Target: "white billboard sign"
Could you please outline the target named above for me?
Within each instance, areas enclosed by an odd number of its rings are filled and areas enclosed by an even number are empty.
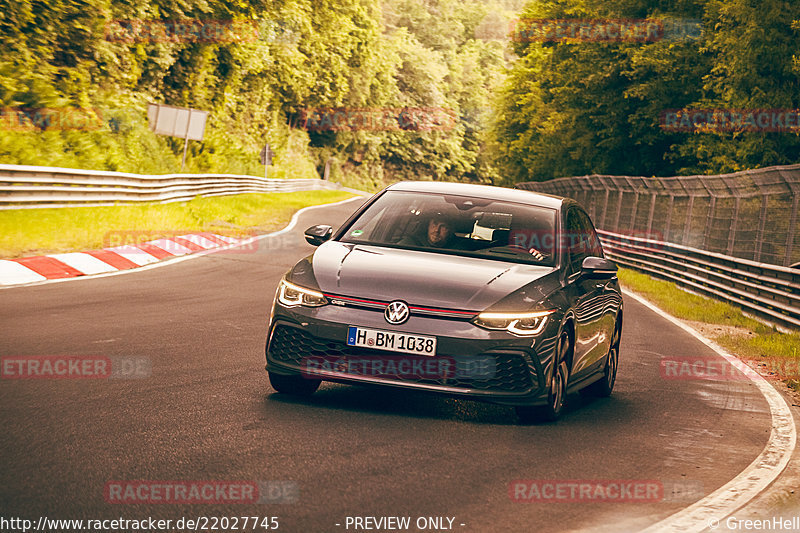
[[[195,109],[171,106],[160,104],[148,104],[148,116],[150,129],[157,134],[172,136],[190,140],[202,141],[206,123],[209,112]]]

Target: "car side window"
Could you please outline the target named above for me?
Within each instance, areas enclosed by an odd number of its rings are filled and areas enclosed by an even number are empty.
[[[568,211],[567,218],[567,224],[566,245],[569,252],[569,256],[570,274],[577,272],[581,269],[581,265],[584,259],[589,256],[604,257],[601,244],[593,225],[589,217],[583,210],[573,207]]]
[[[587,214],[583,211],[578,211],[578,215],[584,228],[583,234],[586,239],[586,246],[588,250],[588,255],[596,257],[604,257],[601,243],[591,220]]]
[[[566,228],[566,234],[564,235],[565,245],[568,251],[569,263],[569,273],[571,274],[579,271],[584,258],[588,256],[588,251],[585,247],[586,240],[582,237],[584,233],[584,227],[581,220],[579,211],[575,208],[571,208],[567,213]]]

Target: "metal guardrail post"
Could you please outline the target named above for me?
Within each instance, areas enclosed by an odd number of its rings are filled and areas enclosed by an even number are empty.
[[[598,218],[598,204],[597,191],[602,190],[602,187],[596,187],[596,177],[592,176],[588,178],[591,189],[591,200],[592,218],[596,221]]]
[[[762,198],[761,196],[762,203],[759,216],[759,222],[754,252],[754,261],[760,262],[762,254],[762,242],[763,244],[768,208],[768,197],[762,193]]]
[[[579,179],[578,182],[581,188],[580,194],[581,196],[579,202],[587,208],[591,213],[591,202],[593,199],[593,194],[590,198],[590,194],[588,191],[586,182],[587,178]]]
[[[613,228],[617,232],[620,228],[620,223],[621,217],[622,207],[624,196],[624,191],[621,189],[619,189],[619,195],[617,205],[615,220]]]
[[[669,205],[667,210],[666,217],[665,226],[661,236],[661,240],[667,240],[671,229],[672,214],[674,207],[675,195],[671,194],[669,198]]]
[[[635,230],[635,224],[638,207],[639,200],[640,194],[637,189],[634,196],[634,201],[631,212],[629,226],[628,230]]]
[[[648,217],[648,222],[647,229],[648,235],[652,231],[652,227],[655,211],[656,202],[657,198],[657,193],[653,192],[651,196],[651,200],[649,212]]]
[[[582,177],[581,179],[577,180],[577,184],[578,184],[580,188],[578,202],[581,204],[591,213],[591,204],[589,203],[591,200],[587,191],[586,181],[586,177]],[[589,202],[586,201],[589,200]]]
[[[732,255],[733,253],[736,235],[739,212],[740,204],[740,197],[737,196],[734,200],[734,211],[732,217],[728,238],[727,253],[728,255]]]
[[[792,207],[786,241],[786,250],[783,265],[788,266],[792,264],[792,258],[794,238],[797,227],[798,206],[800,198],[800,187],[795,183],[788,180],[780,173],[782,179],[792,192]]]
[[[784,266],[790,266],[792,263],[792,258],[794,239],[797,224],[798,206],[800,198],[800,193],[794,189],[794,192],[792,204],[792,209],[787,236],[786,252],[784,260]]]
[[[686,223],[683,227],[683,240],[681,244],[685,245],[689,244],[689,236],[692,230],[692,216],[694,209],[694,200],[695,196],[691,195],[689,198],[689,203],[686,207]]]
[[[704,177],[699,180],[708,194],[709,198],[709,206],[706,224],[704,231],[702,249],[708,249],[708,243],[709,239],[714,215],[716,206],[716,196],[705,183]]]

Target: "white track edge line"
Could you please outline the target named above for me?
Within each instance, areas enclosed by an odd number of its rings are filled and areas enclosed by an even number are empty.
[[[78,276],[67,278],[52,279],[12,285],[0,285],[0,290],[3,290],[40,285],[102,278],[139,272],[173,264],[210,254],[247,245],[259,240],[277,236],[290,231],[296,226],[300,215],[309,210],[324,207],[330,207],[358,200],[365,201],[363,196],[356,197],[332,203],[314,205],[305,207],[295,212],[287,226],[280,230],[270,233],[249,238],[235,243],[163,260],[145,265],[113,272],[89,275]]]
[[[702,531],[715,528],[726,518],[753,500],[781,474],[788,464],[795,449],[797,440],[795,421],[788,405],[783,397],[769,382],[732,354],[688,325],[631,291],[623,288],[623,293],[655,312],[699,340],[744,373],[758,388],[768,403],[771,416],[771,433],[765,447],[756,459],[734,478],[714,492],[685,508],[643,530],[647,533],[655,533],[679,531]]]

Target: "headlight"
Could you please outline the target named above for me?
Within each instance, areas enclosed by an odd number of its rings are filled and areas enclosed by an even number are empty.
[[[480,313],[473,321],[474,324],[487,329],[500,330],[504,329],[517,335],[528,336],[539,334],[544,328],[550,315],[556,310],[546,310],[526,313],[500,313],[488,312]]]
[[[302,306],[315,307],[326,305],[328,301],[322,293],[317,291],[301,287],[282,279],[279,286],[277,296],[279,303],[286,307]]]

